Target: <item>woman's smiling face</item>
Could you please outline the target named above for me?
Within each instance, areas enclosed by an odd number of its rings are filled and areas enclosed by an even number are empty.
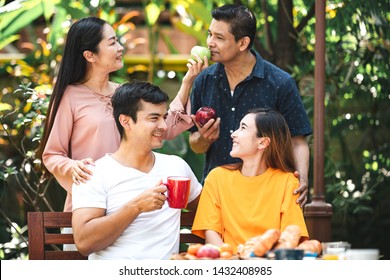
[[[108,23],[103,26],[103,38],[98,47],[97,62],[100,66],[104,68],[109,72],[113,72],[122,68],[123,66],[123,52],[124,48],[119,42],[117,37],[113,29]]]
[[[247,156],[251,156],[255,154],[258,150],[258,146],[262,138],[256,136],[257,132],[255,121],[255,114],[251,113],[245,116],[240,122],[240,126],[237,130],[233,132],[231,136],[233,141],[232,149],[230,155],[235,158],[240,158],[242,159]]]

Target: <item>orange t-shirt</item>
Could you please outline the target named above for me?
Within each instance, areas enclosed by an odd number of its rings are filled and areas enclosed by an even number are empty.
[[[205,182],[192,229],[193,233],[204,238],[205,236],[205,230],[213,230],[220,234],[224,242],[231,244],[235,249],[238,244],[243,244],[250,238],[262,234],[268,229],[274,228],[283,231],[286,226],[293,224],[298,225],[301,229],[301,236],[308,237],[308,233],[305,222],[302,210],[296,202],[298,195],[294,195],[293,192],[299,185],[298,179],[291,173],[287,173],[276,169],[268,168],[266,172],[258,176],[250,177],[243,176],[239,170],[231,170],[221,167],[217,167],[211,171],[205,180]]]

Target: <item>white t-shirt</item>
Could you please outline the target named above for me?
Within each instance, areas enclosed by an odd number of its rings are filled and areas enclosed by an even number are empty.
[[[154,187],[161,178],[165,183],[167,176],[187,176],[191,178],[191,186],[189,202],[193,200],[200,194],[202,187],[189,166],[184,160],[177,156],[155,153],[155,163],[150,173],[144,173],[136,169],[124,166],[116,161],[108,154],[95,162],[95,166],[91,168],[93,176],[86,184],[72,185],[72,197],[73,209],[91,207],[106,209],[106,215],[110,215],[121,207],[147,189]],[[173,253],[177,253],[179,249],[180,214],[182,210],[170,208],[166,201],[162,209],[140,214],[113,244],[102,250],[89,255],[89,259],[169,259]]]

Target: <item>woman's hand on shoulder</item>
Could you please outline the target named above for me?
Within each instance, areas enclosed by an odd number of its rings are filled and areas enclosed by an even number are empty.
[[[81,183],[86,183],[91,177],[93,173],[92,172],[88,167],[88,165],[93,165],[94,167],[94,160],[90,158],[86,158],[86,159],[79,160],[75,160],[74,163],[72,167],[72,179],[75,184],[78,185]]]

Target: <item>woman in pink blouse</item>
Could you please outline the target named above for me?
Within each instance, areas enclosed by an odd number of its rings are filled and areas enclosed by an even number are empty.
[[[120,142],[120,137],[115,125],[110,100],[115,90],[119,85],[109,80],[109,74],[123,67],[123,48],[119,42],[112,27],[102,19],[89,17],[80,20],[72,25],[69,31],[57,80],[54,87],[48,110],[41,146],[39,152],[44,166],[67,192],[64,211],[72,211],[71,200],[71,189],[73,182],[77,184],[89,179],[90,171],[87,166],[106,154],[116,151]],[[168,130],[165,136],[166,139],[172,139],[193,125],[190,115],[190,106],[188,100],[190,89],[195,78],[208,64],[207,59],[203,62],[200,58],[196,61],[190,59],[187,65],[188,71],[183,79],[181,87],[176,97],[171,103],[167,118]]]

